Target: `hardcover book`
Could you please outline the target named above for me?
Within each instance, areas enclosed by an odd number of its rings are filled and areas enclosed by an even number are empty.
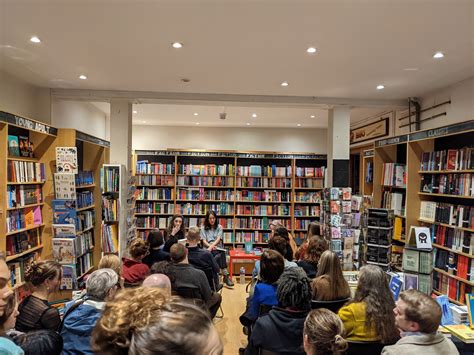
[[[53,214],[53,224],[72,224],[76,225],[76,220],[77,216],[76,209],[76,200],[52,200]]]
[[[29,138],[26,136],[20,136],[18,137],[19,141],[19,145],[20,155],[23,157],[28,157],[30,156],[29,151]]]
[[[58,262],[62,264],[72,264],[76,262],[75,257],[75,242],[74,238],[52,238],[53,255],[54,259]]]
[[[17,136],[12,135],[8,135],[8,152],[10,156],[20,156],[19,141]]]

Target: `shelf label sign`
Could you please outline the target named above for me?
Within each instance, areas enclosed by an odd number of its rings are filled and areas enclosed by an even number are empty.
[[[401,135],[403,136],[399,136],[391,138],[380,140],[376,141],[375,143],[376,147],[380,147],[390,145],[396,144],[403,143],[408,141],[408,135]]]
[[[423,139],[440,137],[456,133],[470,130],[474,130],[474,120],[464,122],[457,124],[428,130],[417,132],[410,134],[409,137],[410,141],[422,140]]]
[[[11,114],[6,112],[0,111],[0,120],[17,126],[25,129],[32,130],[46,134],[57,135],[57,129],[40,122],[19,116]]]
[[[358,143],[370,140],[381,137],[387,136],[389,133],[389,117],[385,117],[380,120],[351,130],[350,133],[350,144]]]

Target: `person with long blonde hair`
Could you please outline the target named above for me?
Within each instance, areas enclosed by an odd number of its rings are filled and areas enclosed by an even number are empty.
[[[318,271],[316,277],[312,282],[313,300],[324,301],[331,301],[344,299],[350,297],[350,289],[347,281],[344,279],[339,258],[333,251],[327,250],[320,257],[318,265]]]

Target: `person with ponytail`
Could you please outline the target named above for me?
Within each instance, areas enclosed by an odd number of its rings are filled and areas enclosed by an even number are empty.
[[[348,342],[343,338],[344,330],[343,323],[337,315],[325,308],[313,310],[309,313],[304,324],[304,337],[303,341],[305,351],[307,355],[338,355],[343,354],[348,347]]]
[[[48,302],[49,297],[55,292],[59,290],[60,283],[61,283],[62,269],[60,264],[54,261],[38,261],[31,264],[25,271],[25,281],[33,288],[33,293],[24,299],[19,306],[19,315],[16,322],[16,330],[23,332],[28,332],[34,330],[46,329],[57,330],[61,322],[58,310],[50,306]]]

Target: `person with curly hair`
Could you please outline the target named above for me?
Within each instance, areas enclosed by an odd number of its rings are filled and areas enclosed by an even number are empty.
[[[317,236],[321,236],[321,228],[320,224],[315,222],[311,222],[308,226],[306,235],[300,246],[298,248],[295,254],[295,259],[297,260],[301,260],[304,258],[308,244],[308,243],[311,238],[312,237]]]
[[[379,341],[384,344],[394,344],[399,338],[399,333],[396,327],[394,313],[395,303],[389,287],[386,273],[380,267],[373,265],[365,265],[360,270],[358,285],[353,300],[339,310],[338,314],[344,324],[347,339],[357,341]]]
[[[61,321],[58,310],[50,306],[48,301],[51,295],[58,290],[61,282],[62,268],[60,264],[54,261],[37,261],[28,266],[25,271],[25,281],[30,284],[33,290],[32,294],[24,299],[19,306],[19,315],[16,322],[16,330],[23,332],[44,329],[58,330]]]
[[[122,260],[122,275],[124,279],[126,284],[133,286],[139,285],[150,273],[149,267],[142,262],[143,258],[147,255],[149,251],[148,246],[144,240],[140,238],[136,238],[130,243],[129,248],[129,258],[123,257]]]
[[[304,269],[308,277],[312,279],[315,278],[318,270],[318,263],[322,254],[327,250],[329,246],[327,241],[322,237],[318,236],[314,236],[309,239],[307,247],[305,252],[302,257],[297,263],[298,266]]]
[[[338,355],[343,354],[348,347],[348,343],[344,338],[344,330],[343,323],[337,315],[325,308],[313,310],[309,313],[305,321],[304,328],[304,337],[303,341],[305,351],[307,355]]]
[[[167,298],[159,289],[139,287],[132,289],[127,289],[117,294],[113,301],[107,303],[102,316],[97,323],[92,336],[91,345],[94,352],[103,355],[127,354],[132,355],[154,355],[158,354],[175,355],[189,354],[193,355],[223,355],[223,345],[209,315],[203,310],[191,303],[179,298]]]

